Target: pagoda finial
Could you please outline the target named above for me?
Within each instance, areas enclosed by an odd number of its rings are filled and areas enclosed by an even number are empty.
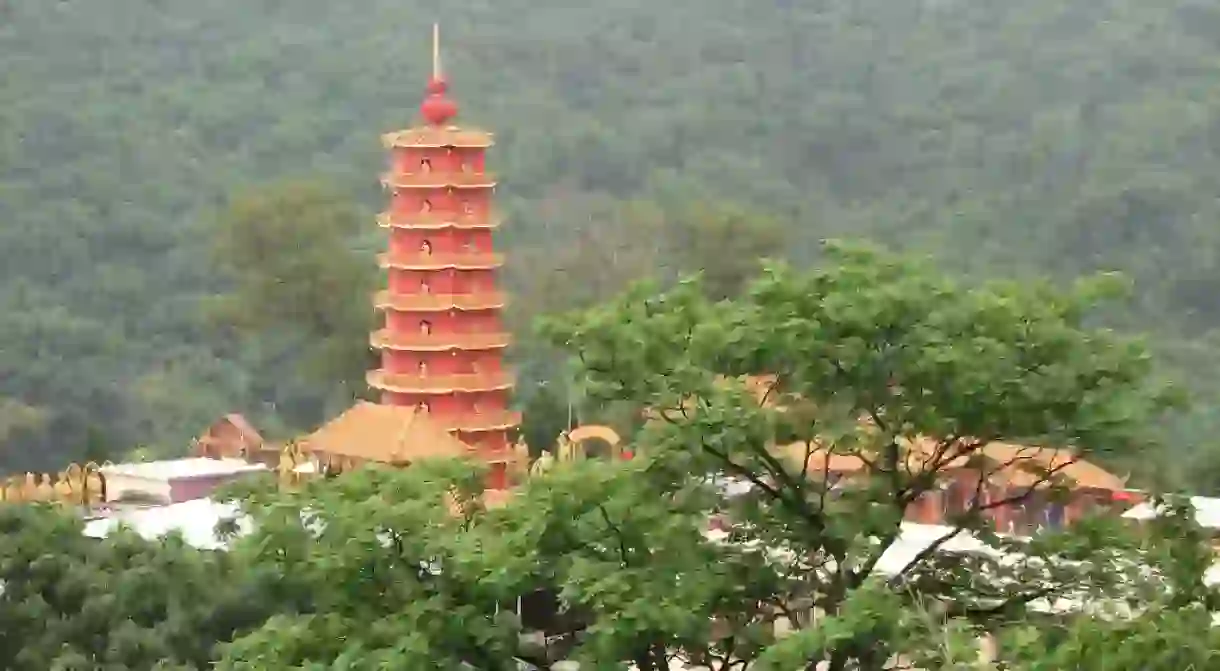
[[[439,23],[433,23],[432,48],[432,79],[437,80],[442,79],[440,58],[439,35]]]
[[[457,112],[457,105],[445,95],[448,87],[441,69],[439,42],[439,24],[434,23],[433,28],[432,53],[432,75],[427,87],[428,95],[421,107],[421,112],[424,118],[431,124],[435,126],[444,126]]]

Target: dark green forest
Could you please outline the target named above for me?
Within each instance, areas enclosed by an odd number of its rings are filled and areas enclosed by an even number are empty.
[[[1220,366],[1220,194],[1220,7],[1209,1],[929,0],[675,0],[663,3],[624,0],[579,8],[552,0],[447,3],[250,0],[246,3],[6,0],[0,11],[0,470],[57,467],[67,460],[142,447],[173,454],[223,412],[242,411],[273,435],[314,424],[358,390],[302,364],[313,330],[270,327],[254,338],[212,309],[236,284],[215,257],[217,230],[242,220],[234,201],[278,203],[307,191],[284,183],[322,183],[364,226],[341,241],[368,263],[381,238],[372,218],[379,206],[380,133],[411,124],[427,72],[429,24],[442,23],[445,63],[465,120],[498,133],[491,161],[500,174],[508,284],[520,297],[516,319],[523,340],[531,317],[607,297],[632,279],[674,269],[722,273],[728,263],[779,252],[798,264],[816,263],[820,239],[858,237],[935,256],[943,270],[966,277],[1049,277],[1062,282],[1100,271],[1120,271],[1131,281],[1131,301],[1104,316],[1116,329],[1147,334],[1166,377],[1190,391],[1195,406],[1153,430],[1164,446],[1149,470],[1190,473],[1198,486],[1220,486],[1220,450],[1215,450]],[[527,340],[518,350],[522,404],[548,408],[563,384],[547,351]],[[309,236],[276,226],[287,249],[309,249]]]

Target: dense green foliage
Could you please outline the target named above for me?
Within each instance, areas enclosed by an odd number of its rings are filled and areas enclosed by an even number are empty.
[[[1209,536],[1180,504],[1140,529],[1105,514],[1023,539],[989,532],[988,512],[997,505],[1043,495],[1067,496],[1053,473],[1028,460],[1000,498],[977,488],[926,544],[911,548],[903,511],[967,469],[998,484],[1014,465],[981,459],[981,440],[1045,439],[1072,444],[1082,453],[1133,453],[1140,431],[1162,408],[1143,347],[1088,326],[1086,308],[1099,297],[1093,285],[1067,296],[1040,285],[956,283],[932,267],[864,248],[833,246],[824,269],[803,272],[775,266],[733,300],[712,301],[720,292],[688,281],[660,294],[642,289],[552,322],[545,330],[553,343],[579,358],[590,398],[652,409],[628,459],[570,461],[533,474],[503,506],[485,506],[483,467],[454,460],[423,461],[402,469],[367,468],[283,488],[257,481],[240,487],[254,528],[224,552],[192,551],[175,538],[155,544],[124,533],[103,542],[80,537],[80,524],[37,507],[0,507],[0,661],[11,669],[217,669],[227,671],[422,669],[516,671],[522,659],[545,671],[561,659],[580,661],[580,669],[666,671],[674,658],[720,670],[879,671],[898,658],[919,669],[1167,671],[1214,667],[1220,636],[1211,624],[1220,596],[1204,579],[1215,558]],[[806,468],[812,453],[859,457],[864,477],[836,480]],[[558,596],[559,616],[541,624],[514,615],[512,603],[541,590]],[[763,369],[776,376],[763,403],[734,377]],[[998,641],[998,665],[980,666],[978,638],[986,633]],[[719,484],[726,475],[753,486],[731,495]],[[707,532],[714,514],[730,529],[720,538]],[[917,435],[935,443],[918,454],[909,447]],[[775,445],[803,447],[790,455]]]
[[[949,269],[969,274],[1077,274],[1102,268],[1122,269],[1136,281],[1133,304],[1106,315],[1114,324],[1151,332],[1173,375],[1196,389],[1202,410],[1159,427],[1182,453],[1214,436],[1215,296],[1220,283],[1216,190],[1220,172],[1220,10],[1209,2],[934,0],[619,2],[578,7],[549,0],[430,5],[373,0],[354,8],[315,0],[255,0],[239,5],[132,0],[103,3],[16,1],[0,10],[0,400],[1,468],[55,467],[98,444],[114,452],[142,443],[173,452],[222,411],[241,410],[265,427],[318,421],[336,390],[295,373],[303,344],[280,332],[253,344],[216,330],[199,304],[226,285],[212,261],[206,228],[233,195],[269,181],[320,174],[369,218],[379,205],[373,177],[383,164],[377,134],[409,123],[427,70],[427,24],[438,18],[444,27],[446,61],[466,118],[499,132],[493,162],[504,177],[501,199],[511,218],[503,240],[518,268],[512,285],[545,307],[553,300],[540,286],[586,287],[658,263],[655,255],[613,259],[619,271],[539,276],[569,268],[574,245],[591,245],[639,199],[667,211],[710,196],[780,221],[791,257],[807,262],[819,238],[849,233],[932,251]],[[535,351],[524,351],[527,402],[532,379],[552,375]]]
[[[1087,326],[1089,307],[1103,297],[1106,283],[1087,283],[1068,296],[1043,285],[994,282],[970,287],[948,279],[934,267],[862,247],[828,245],[824,268],[802,272],[780,266],[770,269],[737,300],[712,302],[695,282],[658,294],[646,285],[609,304],[552,322],[546,329],[553,342],[580,359],[591,397],[647,408],[654,419],[641,433],[640,444],[652,461],[653,491],[670,492],[682,503],[690,474],[735,477],[753,484],[755,493],[741,501],[723,502],[744,541],[789,551],[800,560],[739,574],[728,581],[772,606],[805,602],[844,622],[804,628],[760,657],[826,661],[831,669],[878,668],[894,654],[912,655],[897,633],[905,627],[868,588],[900,537],[899,520],[965,460],[990,480],[1003,479],[1012,462],[989,462],[981,448],[990,442],[1074,446],[1079,455],[1116,461],[1139,457],[1144,426],[1166,408],[1164,396],[1149,385],[1150,360],[1141,346]],[[1037,484],[1015,486],[994,497],[976,487],[964,512],[946,522],[956,529],[931,545],[935,550],[965,528],[1023,559],[985,557],[944,567],[923,549],[887,577],[891,587],[908,586],[921,602],[942,603],[946,615],[993,631],[1043,598],[1113,595],[1142,579],[1123,568],[1118,536],[1039,535],[1032,544],[997,538],[986,521],[990,509],[1032,496]],[[829,454],[862,459],[866,480],[837,487],[810,458]],[[742,375],[773,375],[762,404],[735,380]],[[1030,467],[1044,485],[1055,476],[1022,456],[1015,467]],[[796,462],[787,462],[773,449],[776,444],[801,446]],[[923,438],[934,443],[920,452],[909,448]],[[743,614],[739,605],[721,617]],[[750,640],[733,633],[731,643]]]
[[[174,538],[149,543],[128,530],[100,540],[83,536],[80,520],[48,507],[0,504],[0,667],[12,671],[129,671],[203,669],[219,654],[216,645],[258,625],[284,604],[260,587],[259,572],[249,570],[224,553],[201,552]]]

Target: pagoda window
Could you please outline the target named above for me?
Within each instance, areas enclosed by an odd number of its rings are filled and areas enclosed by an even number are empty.
[[[421,207],[421,211],[426,212],[431,212],[433,208],[432,204],[430,200],[423,200]]]
[[[426,377],[428,373],[428,367],[426,362],[420,361],[418,364],[418,372],[421,377]]]
[[[469,200],[463,199],[462,204],[462,208],[464,213],[469,215],[474,213],[474,209],[472,204]]]
[[[425,320],[420,322],[420,327],[419,327],[421,335],[430,335],[432,332],[432,324],[428,321]]]
[[[429,240],[424,240],[420,246],[420,250],[422,254],[427,255],[431,255],[432,251],[432,246]]]
[[[425,158],[421,160],[420,165],[421,171],[426,173],[432,171],[432,165],[430,159]]]
[[[418,409],[421,414],[430,414],[430,406],[427,401],[423,401],[418,404]]]
[[[421,280],[420,285],[420,294],[430,294],[431,292],[429,283],[425,280]]]

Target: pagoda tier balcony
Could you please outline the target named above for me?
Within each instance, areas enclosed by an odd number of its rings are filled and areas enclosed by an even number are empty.
[[[381,269],[391,268],[400,270],[421,271],[429,271],[453,269],[458,270],[492,270],[503,266],[503,255],[489,252],[436,252],[432,253],[415,252],[395,254],[382,254],[377,257]]]
[[[507,411],[484,411],[482,412],[464,413],[449,420],[449,425],[459,433],[459,438],[462,433],[467,434],[508,430],[521,425],[522,416],[521,412]]]
[[[373,300],[375,309],[408,312],[446,312],[452,310],[470,311],[499,309],[505,306],[507,299],[505,292],[495,291],[464,294],[396,294],[384,290],[376,293]]]
[[[388,149],[395,148],[424,148],[455,147],[486,148],[494,145],[494,137],[492,133],[472,128],[464,129],[453,126],[441,128],[423,126],[384,134],[382,138],[383,146]]]
[[[501,218],[497,215],[482,216],[473,214],[459,213],[421,212],[409,215],[393,215],[387,212],[380,213],[377,218],[378,225],[383,228],[425,229],[432,230],[455,229],[495,229],[501,225]]]
[[[487,172],[459,171],[448,171],[437,170],[429,172],[414,172],[410,173],[402,172],[388,173],[382,177],[382,185],[389,188],[426,188],[430,189],[449,188],[490,188],[496,186],[496,179],[494,173]]]
[[[511,338],[507,332],[483,333],[393,333],[383,329],[373,333],[370,339],[371,348],[420,352],[425,351],[476,350],[489,350],[506,348],[510,344]]]
[[[461,374],[420,374],[390,373],[383,370],[375,370],[367,373],[366,380],[369,386],[378,390],[404,394],[442,394],[476,392],[488,392],[512,389],[516,378],[510,373],[502,371]]]

